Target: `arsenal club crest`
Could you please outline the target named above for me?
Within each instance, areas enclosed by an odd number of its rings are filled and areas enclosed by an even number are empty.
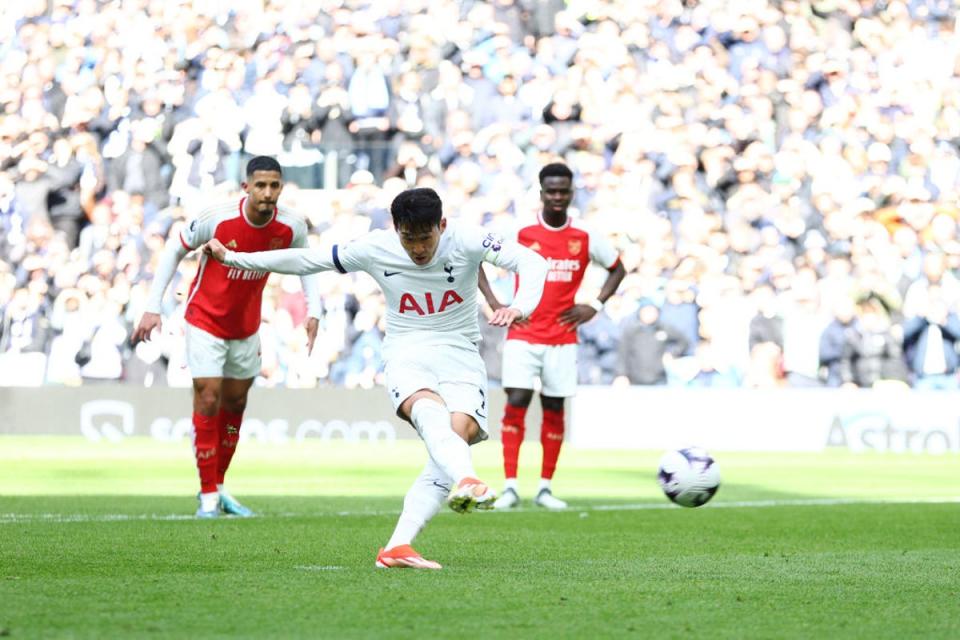
[[[568,249],[569,253],[573,256],[577,256],[581,252],[582,248],[582,240],[568,240]]]
[[[274,250],[279,249],[283,247],[283,239],[279,237],[275,237],[270,240],[269,245],[269,250]]]

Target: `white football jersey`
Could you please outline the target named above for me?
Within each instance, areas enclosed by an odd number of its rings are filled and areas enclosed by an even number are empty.
[[[546,260],[529,249],[478,227],[450,222],[444,231],[433,259],[425,266],[416,265],[403,249],[396,231],[377,230],[349,243],[322,249],[295,249],[250,253],[227,252],[224,263],[238,268],[300,274],[334,270],[344,273],[363,271],[371,275],[383,290],[387,307],[386,346],[420,344],[451,344],[476,343],[480,341],[477,309],[478,303],[478,268],[483,261],[521,274],[521,286],[511,306],[527,316],[536,308],[542,294],[546,271]]]

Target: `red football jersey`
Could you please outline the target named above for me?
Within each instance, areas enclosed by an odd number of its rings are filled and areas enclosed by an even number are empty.
[[[243,270],[226,266],[202,255],[197,273],[190,287],[185,316],[186,322],[222,339],[242,339],[257,333],[261,321],[262,294],[270,272]],[[233,251],[252,252],[306,246],[307,225],[302,218],[282,207],[277,208],[272,219],[263,226],[255,226],[243,214],[245,199],[234,201],[207,208],[181,231],[180,240],[185,248],[193,251],[214,237]]]
[[[591,261],[606,269],[612,268],[619,259],[618,252],[606,238],[590,231],[569,218],[562,227],[552,227],[546,224],[540,214],[537,223],[523,228],[518,232],[517,241],[534,250],[548,261],[548,271],[541,301],[527,323],[509,328],[507,339],[523,340],[529,343],[554,345],[577,343],[577,334],[558,322],[560,315],[575,304],[575,297],[584,276],[587,266]]]

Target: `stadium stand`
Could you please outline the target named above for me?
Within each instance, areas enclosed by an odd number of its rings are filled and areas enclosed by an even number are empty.
[[[289,203],[309,216],[315,240],[343,241],[389,222],[387,203],[403,188],[428,185],[440,190],[450,216],[511,231],[537,214],[536,172],[546,162],[561,158],[576,171],[576,214],[611,235],[629,272],[618,295],[583,333],[582,383],[629,382],[633,349],[619,337],[642,335],[640,301],[658,306],[658,320],[686,337],[686,351],[665,356],[666,384],[698,386],[872,386],[890,384],[956,389],[960,332],[960,244],[957,240],[960,121],[960,49],[956,6],[950,0],[818,1],[581,0],[217,2],[60,0],[12,3],[0,18],[0,385],[83,384],[117,381],[143,385],[184,385],[181,296],[168,298],[164,339],[130,350],[126,339],[139,316],[162,239],[207,200],[235,192],[246,158],[259,154],[275,155],[287,169]],[[275,276],[265,297],[263,385],[370,387],[379,381],[383,302],[370,281],[327,274],[322,335],[310,357],[297,330],[306,310],[296,280]],[[486,360],[495,362],[498,334],[491,332]],[[180,276],[181,294],[195,263],[184,262]],[[513,287],[508,278],[493,282],[503,298]]]

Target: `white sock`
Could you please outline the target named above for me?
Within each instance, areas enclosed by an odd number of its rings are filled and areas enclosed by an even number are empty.
[[[476,477],[468,444],[452,430],[450,411],[446,407],[431,399],[423,398],[415,402],[411,411],[411,418],[426,446],[431,459],[435,462],[442,472],[457,484],[466,477]]]
[[[227,495],[229,495],[225,488],[225,484],[218,484],[216,485],[218,494]]]
[[[451,489],[451,481],[432,460],[428,461],[423,471],[414,482],[406,495],[402,512],[392,536],[384,549],[391,549],[400,545],[410,544],[427,523],[439,510]]]
[[[515,493],[518,493],[518,484],[516,478],[506,478],[504,482],[504,489],[508,490],[512,489]]]
[[[551,479],[541,478],[539,483],[538,492],[544,490],[551,490]]]
[[[219,492],[211,492],[209,493],[201,493],[200,496],[201,509],[204,511],[212,511],[218,509],[219,503]]]

